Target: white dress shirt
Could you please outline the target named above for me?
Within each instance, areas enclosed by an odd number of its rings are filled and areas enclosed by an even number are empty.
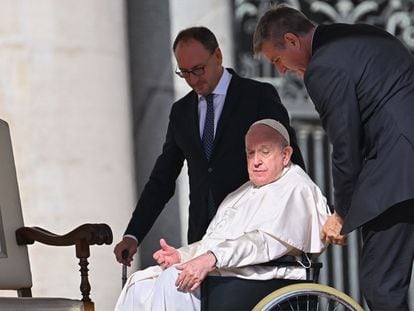
[[[216,133],[217,125],[222,112],[227,92],[232,76],[227,69],[224,69],[223,73],[216,87],[212,93],[214,94],[213,102],[214,112],[214,134]],[[201,137],[203,136],[204,126],[207,107],[207,103],[204,96],[199,96],[198,110],[199,120],[200,133]]]

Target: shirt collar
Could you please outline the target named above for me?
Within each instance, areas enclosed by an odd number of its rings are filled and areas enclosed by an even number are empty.
[[[222,95],[226,95],[228,87],[229,86],[232,75],[230,74],[226,68],[224,68],[223,73],[219,81],[219,82],[213,92],[215,94]]]
[[[318,27],[320,26],[318,25],[316,25],[313,30],[311,41],[311,53],[313,56],[313,51],[314,37]]]
[[[230,83],[232,76],[230,72],[225,68],[224,67],[223,73],[217,85],[213,91],[212,93],[216,95],[226,95],[228,87]],[[198,97],[199,99],[203,96],[199,95]]]

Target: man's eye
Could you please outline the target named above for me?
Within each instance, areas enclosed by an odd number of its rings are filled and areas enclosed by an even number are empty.
[[[204,73],[204,67],[198,67],[200,68],[196,68],[192,70],[193,73],[197,75],[200,74]]]

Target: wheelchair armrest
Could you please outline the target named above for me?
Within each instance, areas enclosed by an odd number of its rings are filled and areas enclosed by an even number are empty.
[[[319,277],[320,269],[322,268],[323,264],[320,262],[313,262],[311,261],[309,266],[309,263],[304,263],[297,261],[295,257],[293,256],[287,255],[277,259],[264,263],[258,264],[261,266],[267,266],[290,267],[302,267],[306,269],[306,278],[307,280],[311,280],[315,283],[317,283]]]

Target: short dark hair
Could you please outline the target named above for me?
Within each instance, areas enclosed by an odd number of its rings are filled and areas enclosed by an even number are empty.
[[[218,43],[216,38],[212,31],[205,27],[199,26],[201,27],[193,27],[185,29],[179,32],[174,41],[173,46],[173,51],[174,53],[179,42],[193,39],[200,42],[212,55],[218,47]]]
[[[284,34],[288,32],[292,33],[300,37],[305,36],[315,25],[301,12],[291,7],[281,4],[283,5],[278,5],[272,8],[261,17],[257,25],[253,38],[253,50],[255,54],[260,54],[264,41],[271,41],[275,46],[284,47],[283,41],[282,39]]]

